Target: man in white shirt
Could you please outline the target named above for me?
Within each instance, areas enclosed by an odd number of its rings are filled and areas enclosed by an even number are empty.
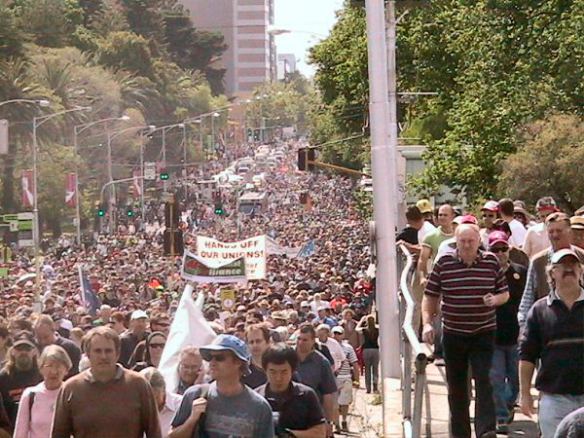
[[[499,211],[502,219],[510,225],[511,235],[509,239],[509,244],[518,248],[522,248],[527,231],[521,222],[520,222],[514,218],[514,213],[515,207],[512,200],[508,198],[504,198],[499,201]]]
[[[341,345],[334,339],[330,336],[331,332],[331,328],[326,324],[320,324],[317,328],[316,332],[319,342],[324,345],[328,348],[334,361],[333,370],[336,373],[341,366],[345,358],[345,354],[343,349]]]
[[[431,203],[425,199],[417,201],[416,205],[424,217],[424,223],[422,227],[418,231],[418,242],[420,243],[424,240],[425,236],[436,230],[436,227],[432,224],[433,214],[433,209]]]
[[[549,247],[551,244],[545,226],[545,218],[552,213],[558,210],[555,202],[553,198],[548,196],[538,199],[536,206],[537,214],[540,222],[529,228],[527,231],[523,248],[524,251],[528,256],[530,258]]]

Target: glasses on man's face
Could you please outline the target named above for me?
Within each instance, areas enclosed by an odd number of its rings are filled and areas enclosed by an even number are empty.
[[[503,246],[499,247],[495,247],[490,249],[491,252],[494,253],[503,253],[508,251],[509,249],[509,247],[507,246]]]
[[[227,356],[227,355],[223,353],[218,353],[220,354],[214,354],[210,356],[209,362],[215,361],[218,362],[222,362],[226,360]]]
[[[165,347],[165,343],[151,343],[150,346],[151,348],[158,349],[163,349]]]

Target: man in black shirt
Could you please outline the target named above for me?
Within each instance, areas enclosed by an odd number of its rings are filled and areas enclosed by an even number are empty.
[[[23,331],[16,334],[13,339],[13,344],[8,353],[8,358],[6,363],[0,374],[0,393],[2,397],[5,410],[13,428],[15,423],[18,409],[18,405],[23,392],[28,387],[33,386],[41,382],[42,378],[39,372],[37,361],[38,351],[32,333]]]
[[[268,382],[255,390],[268,401],[272,409],[274,416],[275,433],[277,437],[292,437],[297,436],[326,437],[326,422],[323,409],[314,390],[307,386],[291,380],[298,364],[298,356],[294,349],[281,342],[267,348],[262,357],[262,366],[266,371]]]
[[[148,315],[143,310],[134,310],[131,316],[130,325],[130,329],[128,330],[120,336],[121,344],[121,351],[119,361],[123,366],[128,367],[133,366],[130,360],[135,349],[139,343],[147,338],[151,333],[147,331],[148,319]]]
[[[529,417],[534,413],[531,392],[531,382],[537,361],[541,360],[535,384],[540,393],[540,398],[538,419],[543,438],[552,438],[560,422],[565,416],[584,405],[584,344],[583,340],[584,326],[584,290],[580,284],[583,268],[576,253],[571,249],[560,249],[551,256],[551,265],[547,267],[551,283],[551,290],[548,296],[537,301],[529,312],[520,342],[520,403],[522,412]]]
[[[266,383],[267,381],[266,374],[262,366],[262,356],[270,344],[270,330],[268,326],[262,323],[258,323],[249,326],[246,331],[246,342],[250,350],[251,355],[250,372],[242,378],[242,382],[251,388],[254,389]]]
[[[81,356],[81,350],[74,342],[61,336],[57,333],[55,324],[52,319],[52,318],[47,315],[40,315],[35,323],[34,328],[38,343],[41,350],[50,345],[57,345],[63,348],[67,353],[72,363],[72,367],[66,377],[68,378],[79,373],[79,369],[78,368]]]
[[[418,238],[418,232],[422,227],[424,223],[424,218],[417,206],[411,206],[407,209],[406,214],[407,225],[396,237],[396,243],[403,243],[409,250],[415,254],[419,254],[421,247],[420,249]]]
[[[510,262],[509,256],[510,250],[507,234],[501,231],[493,231],[488,236],[489,251],[495,254],[506,276],[510,297],[508,301],[496,309],[497,330],[496,331],[495,346],[490,374],[497,418],[497,433],[504,433],[508,432],[508,424],[513,420],[513,407],[519,394],[518,357],[517,343],[519,332],[519,327],[517,315],[526,281],[526,270],[523,266]]]

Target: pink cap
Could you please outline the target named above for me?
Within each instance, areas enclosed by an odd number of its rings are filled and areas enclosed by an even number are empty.
[[[499,210],[499,204],[497,201],[491,200],[486,202],[481,210],[486,210],[494,212],[498,212]]]
[[[488,244],[489,248],[493,247],[495,244],[500,243],[504,243],[508,245],[508,237],[506,233],[502,231],[492,231],[488,236]]]
[[[476,217],[474,215],[468,214],[467,215],[463,215],[460,219],[460,224],[469,224],[478,225],[478,221]]]

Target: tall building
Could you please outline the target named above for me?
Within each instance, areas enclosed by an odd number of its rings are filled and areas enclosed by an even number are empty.
[[[225,80],[226,93],[231,96],[248,96],[258,85],[277,79],[277,63],[274,36],[268,33],[269,28],[274,22],[274,0],[180,0],[189,11],[195,27],[200,30],[221,32],[224,36],[227,49],[218,65],[226,69]]]
[[[296,70],[296,58],[294,54],[286,53],[284,54],[278,54],[277,57],[278,61],[277,66],[278,64],[277,71],[277,79],[282,80],[286,78],[286,74],[294,73]]]

